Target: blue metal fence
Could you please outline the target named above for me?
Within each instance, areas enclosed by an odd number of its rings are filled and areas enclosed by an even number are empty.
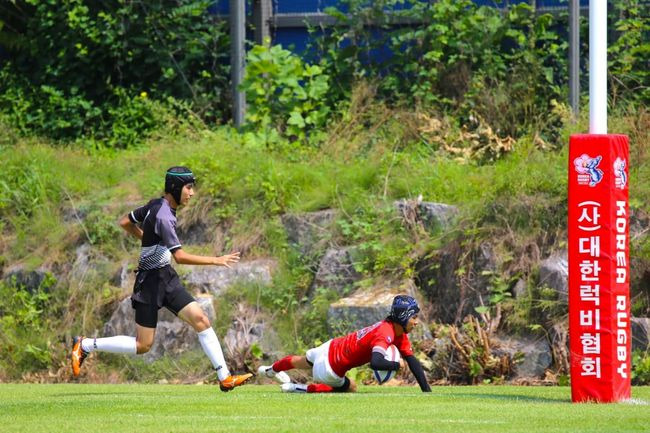
[[[305,22],[317,23],[327,19],[325,8],[334,7],[345,12],[347,6],[340,0],[271,0],[273,17],[271,27],[272,44],[279,44],[298,53],[304,53],[308,45],[310,38]],[[536,0],[536,8],[540,11],[551,11],[568,10],[569,0]],[[530,0],[473,0],[476,5],[503,8],[522,3],[530,3]],[[213,14],[228,15],[229,0],[217,0],[210,9]],[[589,0],[580,0],[580,8],[588,8]],[[409,8],[408,1],[397,7]]]

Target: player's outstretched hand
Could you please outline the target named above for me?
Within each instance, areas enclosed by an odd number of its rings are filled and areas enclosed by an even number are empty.
[[[216,264],[221,266],[225,266],[226,267],[231,268],[231,265],[236,264],[240,259],[240,252],[235,252],[230,254],[222,256],[216,258]]]

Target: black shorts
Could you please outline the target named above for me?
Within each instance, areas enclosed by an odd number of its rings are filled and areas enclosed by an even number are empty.
[[[158,317],[158,309],[165,307],[177,316],[179,311],[190,303],[195,301],[194,297],[187,292],[174,269],[169,265],[162,268],[145,271],[138,271],[133,294],[131,298],[132,306],[135,310],[135,320],[138,325],[151,328],[156,328]]]

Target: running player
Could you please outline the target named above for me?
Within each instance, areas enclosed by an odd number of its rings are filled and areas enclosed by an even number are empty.
[[[318,347],[308,350],[305,356],[290,355],[277,361],[272,365],[259,367],[257,374],[268,377],[273,377],[283,383],[282,388],[283,392],[306,392],[310,393],[327,392],[355,392],[357,388],[355,383],[345,375],[352,368],[369,363],[371,368],[379,370],[398,370],[401,363],[384,359],[389,345],[395,345],[405,360],[423,392],[431,391],[420,362],[414,356],[408,334],[418,323],[417,316],[420,309],[415,298],[405,295],[399,295],[394,298],[388,317],[384,320],[345,336],[330,340]],[[315,383],[307,385],[292,383],[285,372],[294,368],[303,369],[311,369]]]
[[[230,266],[239,261],[241,255],[237,252],[219,257],[191,255],[183,250],[176,233],[176,211],[178,207],[186,205],[194,194],[195,177],[187,167],[172,167],[165,174],[165,196],[153,200],[124,216],[119,222],[124,231],[142,240],[142,245],[131,303],[135,310],[136,336],[117,336],[101,338],[87,338],[80,336],[74,338],[71,357],[73,376],[78,376],[85,358],[93,351],[102,351],[114,353],[141,354],[148,352],[154,341],[159,309],[165,307],[196,330],[200,344],[216,370],[221,391],[229,391],[249,380],[253,374],[231,375],[227,367],[219,341],[206,315],[193,297],[187,292],[171,264],[171,256],[179,264]]]

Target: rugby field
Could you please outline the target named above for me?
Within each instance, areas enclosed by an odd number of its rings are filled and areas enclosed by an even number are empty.
[[[459,387],[434,387],[432,394],[422,394],[417,387],[394,387],[362,386],[357,394],[281,394],[279,386],[248,385],[229,393],[222,393],[213,385],[97,385],[75,384],[50,385],[0,384],[0,432],[170,432],[335,432],[339,433],[482,432],[504,433],[509,432],[637,432],[650,430],[650,387],[634,387],[631,402],[614,404],[571,404],[569,388],[563,387],[520,387],[498,386]]]

